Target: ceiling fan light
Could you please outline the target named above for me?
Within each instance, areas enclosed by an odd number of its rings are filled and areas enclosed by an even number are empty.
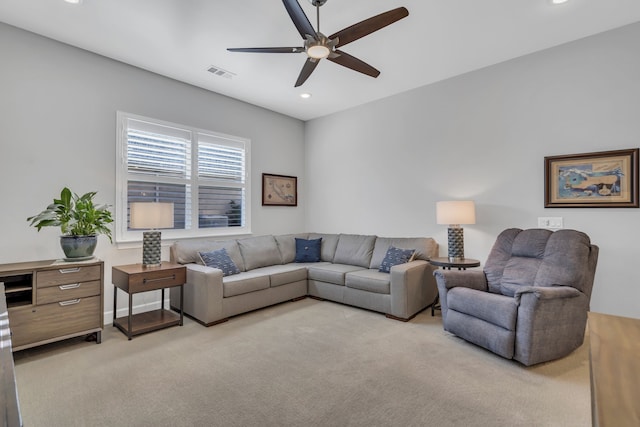
[[[330,53],[330,49],[327,47],[323,45],[314,45],[309,47],[308,46],[307,52],[308,56],[315,59],[323,59],[328,57]]]

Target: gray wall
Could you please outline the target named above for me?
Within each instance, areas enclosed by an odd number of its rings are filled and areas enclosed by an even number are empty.
[[[538,216],[562,216],[565,227],[585,231],[601,249],[592,302],[593,311],[640,318],[640,280],[637,273],[640,235],[640,209],[544,209],[544,156],[633,148],[640,146],[640,56],[638,52],[640,24],[634,24],[575,42],[526,56],[333,115],[307,122],[305,134],[306,154],[307,228],[316,231],[366,233],[384,236],[424,235],[434,237],[441,245],[441,254],[446,256],[446,227],[435,223],[435,201],[472,198],[477,204],[477,224],[465,226],[465,251],[467,256],[484,261],[498,233],[507,227],[536,228]]]
[[[166,78],[20,30],[0,23],[0,142],[1,146],[0,189],[2,204],[0,263],[59,258],[63,256],[58,243],[59,229],[44,229],[39,233],[28,225],[26,218],[39,212],[66,186],[79,193],[98,191],[98,202],[115,203],[115,162],[116,114],[118,110],[251,139],[252,224],[253,234],[300,232],[304,226],[304,191],[300,191],[299,207],[261,207],[261,172],[299,176],[299,187],[304,187],[304,122]],[[111,265],[141,262],[141,246],[118,248],[102,236],[96,254],[105,261],[105,304],[108,312],[112,306]],[[158,301],[157,295],[145,294],[136,297],[136,305]],[[168,250],[165,246],[162,259],[168,259]]]

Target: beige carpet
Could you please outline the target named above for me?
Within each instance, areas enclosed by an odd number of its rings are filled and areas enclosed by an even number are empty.
[[[186,319],[184,327],[175,327],[128,339],[112,326],[106,326],[101,345],[77,339],[15,353],[19,397],[25,426],[443,426],[587,426],[591,425],[587,343],[567,358],[530,368],[498,357],[444,332],[439,314],[432,318],[428,309],[406,324],[386,318],[382,315],[333,303],[308,299],[287,303],[233,318],[228,322],[208,328]]]

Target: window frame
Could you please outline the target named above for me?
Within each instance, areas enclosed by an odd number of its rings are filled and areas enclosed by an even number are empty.
[[[190,187],[191,220],[192,228],[188,229],[161,229],[163,240],[172,240],[186,238],[229,236],[251,234],[251,139],[225,134],[218,132],[170,122],[129,113],[117,110],[116,119],[116,173],[115,222],[115,243],[128,243],[141,242],[143,230],[128,230],[127,208],[128,204],[128,181],[138,181],[172,183],[177,182],[168,178],[154,179],[153,175],[138,174],[129,172],[127,163],[128,141],[128,123],[129,119],[178,129],[190,132],[191,136],[190,161],[191,173],[189,178],[176,181],[187,182]],[[198,228],[198,208],[199,186],[211,185],[211,180],[206,178],[198,178],[198,156],[199,134],[230,141],[230,145],[243,145],[245,161],[244,182],[244,225],[231,227],[218,227]]]

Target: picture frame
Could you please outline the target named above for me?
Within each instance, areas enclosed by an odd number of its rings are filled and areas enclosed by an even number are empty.
[[[545,170],[545,208],[639,208],[638,189],[638,160],[639,148],[555,156],[548,156],[544,158]]]
[[[262,173],[262,206],[297,206],[297,201],[298,197],[297,192],[297,177],[293,176],[279,175],[267,173]]]

